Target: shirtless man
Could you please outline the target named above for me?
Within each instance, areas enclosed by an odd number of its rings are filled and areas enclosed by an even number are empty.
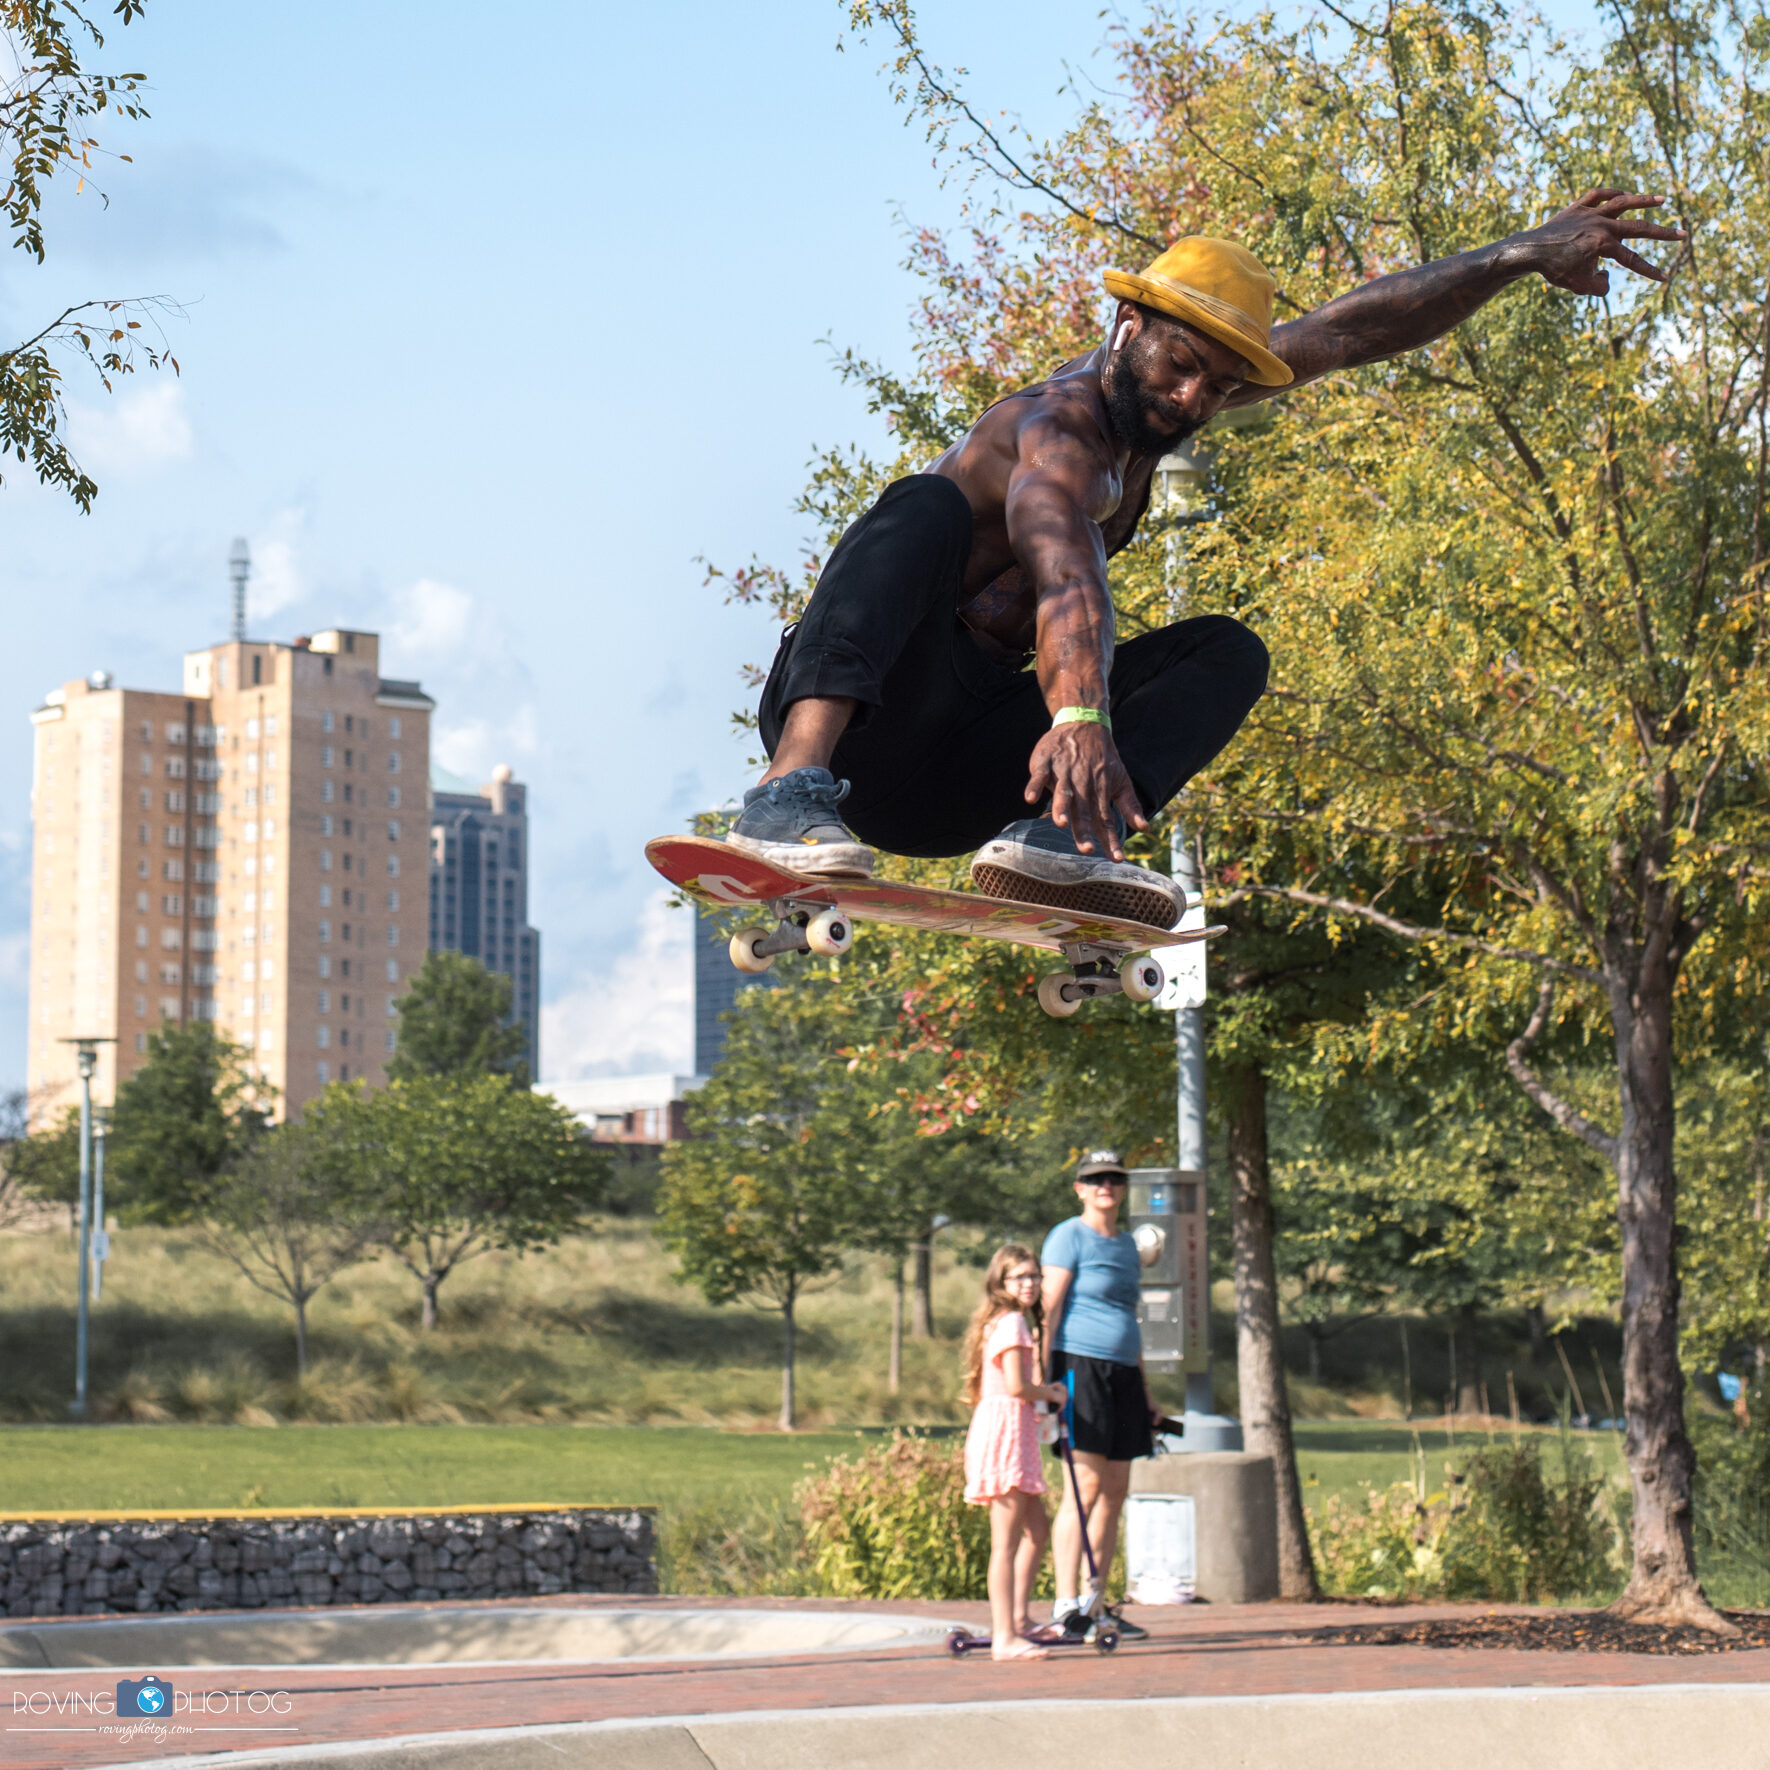
[[[1395,357],[1439,338],[1510,284],[1532,274],[1579,295],[1608,292],[1607,260],[1660,282],[1666,275],[1627,247],[1627,240],[1682,241],[1682,231],[1631,217],[1662,198],[1603,187],[1538,226],[1481,248],[1371,281],[1298,320],[1270,328],[1274,280],[1243,247],[1197,235],[1180,240],[1138,276],[1112,270],[1103,280],[1120,302],[1105,343],[1042,381],[997,403],[926,471],[895,481],[838,542],[801,619],[784,634],[760,703],[760,729],[771,763],[730,832],[731,842],[798,872],[867,874],[876,848],[916,857],[976,853],[971,877],[983,893],[1174,926],[1183,900],[1165,875],[1124,861],[1126,828],[1141,830],[1226,745],[1266,687],[1268,652],[1254,632],[1223,614],[1194,617],[1116,646],[1106,561],[1129,542],[1148,503],[1156,463],[1225,407],[1246,405],[1346,368]]]

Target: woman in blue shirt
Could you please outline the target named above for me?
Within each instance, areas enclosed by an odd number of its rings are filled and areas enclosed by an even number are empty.
[[[1151,1454],[1153,1423],[1160,1418],[1143,1373],[1138,1315],[1140,1263],[1134,1239],[1117,1228],[1118,1211],[1128,1185],[1128,1174],[1113,1151],[1091,1151],[1079,1165],[1074,1182],[1081,1214],[1058,1225],[1048,1236],[1041,1255],[1043,1310],[1052,1328],[1051,1377],[1059,1382],[1074,1374],[1074,1489],[1066,1471],[1066,1492],[1052,1531],[1056,1597],[1052,1616],[1060,1623],[1080,1614],[1079,1585],[1082,1544],[1077,1489],[1102,1579],[1112,1563],[1133,1458]],[[1145,1632],[1121,1621],[1121,1633],[1139,1636]]]

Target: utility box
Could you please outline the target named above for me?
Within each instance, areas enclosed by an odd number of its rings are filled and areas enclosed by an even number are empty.
[[[1181,1169],[1148,1168],[1129,1170],[1129,1226],[1142,1262],[1138,1311],[1146,1369],[1153,1373],[1203,1373],[1209,1369],[1209,1304],[1205,1175]]]
[[[1207,1452],[1141,1459],[1133,1463],[1126,1520],[1156,1501],[1189,1497],[1194,1544],[1194,1589],[1198,1598],[1212,1603],[1237,1604],[1271,1600],[1279,1595],[1274,1462],[1269,1455],[1241,1452]],[[1153,1590],[1171,1566],[1157,1535],[1139,1515],[1139,1556],[1131,1558],[1127,1542],[1129,1576]],[[1177,1513],[1155,1513],[1151,1506],[1149,1524],[1168,1524],[1170,1534],[1181,1524]]]

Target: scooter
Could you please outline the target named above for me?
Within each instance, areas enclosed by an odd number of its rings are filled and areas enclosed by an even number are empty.
[[[1115,1653],[1122,1639],[1111,1615],[1105,1612],[1105,1580],[1097,1566],[1077,1480],[1071,1438],[1074,1398],[1074,1372],[1065,1375],[1071,1393],[1060,1417],[1058,1448],[1069,1475],[1069,1488],[1075,1499],[1089,1579],[1089,1591],[1079,1613],[1086,1623],[1086,1628],[1067,1628],[1062,1639],[1041,1644],[1053,1649],[1091,1645],[1101,1654]],[[971,1652],[990,1649],[993,1637],[956,1626],[947,1632],[946,1647],[951,1656],[961,1659]],[[1165,1415],[1157,1424],[1161,1432],[1178,1436],[1184,1433],[1184,1420]]]

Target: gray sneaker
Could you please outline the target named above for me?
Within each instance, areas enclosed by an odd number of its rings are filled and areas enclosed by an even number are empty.
[[[725,840],[785,870],[807,874],[870,877],[874,861],[874,851],[856,840],[840,819],[837,808],[850,790],[848,781],[837,783],[828,769],[805,766],[745,792],[743,810]]]
[[[1016,821],[980,850],[971,864],[971,878],[978,891],[985,896],[1137,921],[1166,931],[1176,926],[1186,906],[1184,890],[1166,875],[1100,854],[1084,855],[1078,851],[1072,832],[1046,817]]]

